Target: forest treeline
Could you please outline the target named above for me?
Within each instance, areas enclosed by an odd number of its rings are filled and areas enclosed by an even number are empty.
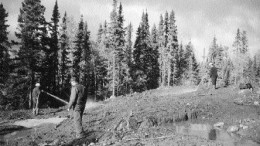
[[[91,40],[88,26],[88,22],[81,17],[79,22],[75,22],[74,18],[65,12],[64,14],[60,14],[57,0],[54,6],[51,20],[46,20],[44,16],[45,11],[45,7],[41,4],[41,0],[23,0],[18,17],[18,25],[15,34],[18,41],[9,41],[7,28],[9,27],[7,20],[8,15],[2,3],[0,6],[0,54],[1,58],[0,63],[1,67],[0,80],[1,91],[0,106],[1,109],[20,109],[29,107],[29,100],[28,96],[33,88],[36,82],[40,82],[42,89],[66,100],[69,100],[70,88],[70,80],[71,76],[75,76],[79,78],[79,82],[88,88],[88,94],[95,98],[95,100],[102,100],[108,97],[124,95],[135,92],[140,92],[161,87],[188,85],[195,85],[208,82],[208,63],[213,62],[218,69],[219,76],[218,81],[219,86],[226,86],[240,83],[241,82],[252,82],[257,83],[260,76],[260,71],[259,56],[250,57],[248,50],[248,40],[246,31],[237,29],[237,34],[234,34],[234,40],[232,49],[217,43],[217,37],[212,38],[212,42],[207,55],[204,53],[202,62],[198,62],[192,42],[183,45],[178,39],[178,31],[176,23],[175,14],[173,10],[161,14],[159,22],[150,26],[148,12],[144,12],[140,13],[141,17],[140,23],[136,31],[134,32],[133,28],[132,24],[125,24],[124,12],[123,5],[114,0],[112,4],[113,9],[110,13],[110,18],[106,21],[100,23],[97,35],[96,40]],[[41,97],[42,106],[49,107],[61,106],[59,102],[43,94]],[[18,50],[12,49],[18,45]],[[132,38],[135,32],[136,38]]]

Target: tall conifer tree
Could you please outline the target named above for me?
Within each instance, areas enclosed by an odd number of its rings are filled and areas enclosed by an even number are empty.
[[[0,76],[0,86],[5,85],[6,82],[8,78],[10,70],[9,68],[10,58],[9,51],[10,43],[8,41],[8,33],[7,28],[10,26],[6,24],[7,20],[6,19],[8,16],[8,14],[3,6],[2,2],[0,5],[0,69],[1,67]]]
[[[67,14],[65,11],[64,17],[63,15],[60,33],[60,64],[59,62],[60,68],[60,80],[61,88],[67,88],[67,87],[69,84],[68,80],[69,80],[70,69],[71,61],[69,58],[70,47],[69,44],[68,28],[67,21]]]
[[[125,67],[124,66],[125,70],[124,77],[125,75],[124,81],[124,85],[126,89],[126,93],[128,93],[132,91],[132,81],[130,69],[132,65],[133,56],[132,41],[132,36],[133,28],[131,23],[130,23],[127,28],[126,33],[127,33],[126,35],[125,50],[124,49],[125,55],[125,65],[124,63]]]
[[[59,13],[57,0],[56,1],[54,7],[52,16],[51,21],[52,19],[51,28],[51,46],[50,44],[51,49],[51,53],[50,57],[51,61],[49,62],[51,62],[49,71],[51,71],[49,79],[50,78],[50,83],[52,86],[52,92],[57,92],[58,82],[58,67],[59,63],[58,58],[59,44],[59,39],[58,37],[59,33],[58,29],[59,25],[58,22],[59,24],[60,13]]]
[[[95,41],[99,44],[100,44],[102,40],[103,28],[101,23],[99,26],[99,27],[97,35],[97,40]]]
[[[177,76],[176,75],[177,83],[175,84],[179,85],[177,84],[181,84],[181,80],[183,76],[185,69],[185,62],[184,49],[182,43],[179,45],[178,52],[177,51],[178,55],[175,57],[179,57],[176,59],[177,63],[177,67],[179,72]]]
[[[163,17],[161,14],[160,17],[158,31],[158,40],[159,46],[158,50],[159,54],[158,63],[159,61],[160,75],[160,86],[164,86],[165,84],[165,60],[164,62],[165,58],[164,51],[165,50],[164,43],[164,27],[163,23],[164,23]]]
[[[120,2],[118,10],[116,34],[116,69],[118,73],[117,76],[118,80],[117,89],[117,94],[120,95],[124,94],[126,91],[126,85],[125,87],[126,81],[126,74],[127,74],[129,69],[126,58],[125,43],[125,32],[124,23],[123,8],[121,3]]]
[[[82,83],[84,86],[88,86],[88,82],[90,81],[91,70],[94,71],[93,75],[94,73],[95,75],[95,69],[91,68],[91,48],[90,35],[90,31],[89,33],[87,22],[85,22],[84,25],[85,25],[84,27],[83,48],[83,54],[81,63],[82,79]]]
[[[40,77],[44,75],[47,71],[43,65],[45,58],[45,53],[49,50],[47,33],[46,28],[46,22],[44,17],[45,7],[41,4],[41,0],[25,0],[22,2],[22,6],[20,10],[20,14],[18,16],[18,30],[15,34],[19,40],[20,48],[18,54],[19,63],[18,74],[20,75],[19,80],[20,88],[14,89],[12,93],[18,93],[16,96],[17,100],[25,98],[28,90],[32,90],[36,81],[40,81]],[[45,84],[45,80],[41,80],[42,83]],[[26,80],[25,77],[29,77]],[[25,102],[20,102],[23,103]]]
[[[84,26],[83,17],[82,15],[79,23],[78,26],[78,31],[76,37],[75,43],[75,47],[73,53],[73,76],[74,74],[77,78],[81,79],[81,75],[80,77],[82,71],[81,70],[80,63],[82,59],[83,48],[84,40]],[[82,82],[82,80],[79,81]]]
[[[116,87],[118,84],[118,71],[116,62],[117,60],[117,56],[118,50],[116,50],[117,44],[117,37],[118,19],[117,4],[117,0],[113,0],[113,9],[111,13],[110,14],[110,22],[108,32],[109,33],[108,52],[109,56],[108,59],[109,64],[108,65],[108,74],[109,86],[111,92],[112,90],[112,97],[115,97],[116,95]]]
[[[169,21],[169,30],[168,34],[167,55],[169,65],[168,66],[168,86],[174,84],[176,84],[178,80],[177,78],[178,78],[179,71],[178,64],[177,66],[179,56],[178,55],[178,46],[177,31],[177,27],[175,23],[175,16],[174,11],[171,11]]]
[[[151,89],[155,88],[155,85],[157,88],[157,80],[159,76],[159,68],[158,70],[158,74],[157,78],[155,78],[157,71],[152,72],[155,68],[153,67],[159,67],[158,64],[158,56],[156,56],[151,45],[151,41],[149,29],[148,17],[148,13],[147,12],[142,14],[142,20],[137,31],[137,37],[135,42],[133,55],[134,61],[134,65],[132,69],[133,71],[134,89],[136,91],[142,91],[147,89]],[[155,83],[155,84],[152,83],[156,82]]]
[[[148,84],[149,84],[151,89],[157,88],[159,86],[160,82],[159,83],[160,79],[160,74],[159,61],[158,63],[159,59],[159,43],[158,38],[159,40],[158,31],[155,25],[154,25],[151,31],[151,61],[150,59],[151,63],[151,67],[150,74],[147,75],[152,78],[150,79]]]

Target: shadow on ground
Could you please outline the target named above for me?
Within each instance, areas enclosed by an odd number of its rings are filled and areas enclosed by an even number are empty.
[[[22,126],[12,125],[6,125],[4,126],[0,126],[0,136],[1,136],[17,131],[19,131],[29,129],[27,128]]]
[[[62,145],[65,146],[71,146],[84,145],[82,144],[89,145],[90,143],[94,143],[98,142],[98,141],[100,137],[100,135],[101,135],[105,132],[99,131],[89,131],[91,132],[86,132],[86,134],[84,138],[75,139],[71,141],[66,144]]]

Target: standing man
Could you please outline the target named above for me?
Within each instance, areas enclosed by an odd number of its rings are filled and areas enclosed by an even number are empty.
[[[214,89],[218,89],[216,87],[216,83],[218,75],[217,73],[217,69],[214,65],[213,63],[209,63],[210,68],[209,75],[211,79],[212,83]]]
[[[39,101],[39,97],[41,92],[40,89],[40,83],[36,83],[35,85],[35,89],[34,87],[32,94],[33,102],[33,113],[34,115],[38,115],[39,109],[38,110]]]
[[[80,138],[84,137],[84,133],[82,125],[82,118],[85,107],[87,97],[85,95],[85,88],[83,85],[79,84],[77,78],[73,77],[72,77],[70,81],[72,86],[71,91],[70,100],[68,106],[68,112],[71,108],[73,111],[74,124],[76,133],[76,138]]]

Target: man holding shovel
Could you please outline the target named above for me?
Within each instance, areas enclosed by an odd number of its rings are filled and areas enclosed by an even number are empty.
[[[86,90],[84,86],[78,83],[78,82],[77,78],[73,77],[72,77],[70,81],[72,86],[71,91],[70,100],[68,106],[68,110],[69,112],[71,108],[73,111],[73,115],[75,128],[76,134],[76,138],[80,138],[84,137],[84,133],[82,125],[82,118],[85,107],[86,102],[87,98],[85,95]]]
[[[39,109],[38,110],[39,101],[39,97],[41,92],[40,89],[40,83],[36,83],[35,85],[35,89],[34,87],[32,94],[33,102],[33,113],[34,115],[38,115]]]

